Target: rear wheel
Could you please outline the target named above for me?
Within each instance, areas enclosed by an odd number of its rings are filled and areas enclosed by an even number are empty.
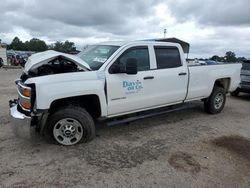
[[[223,109],[225,104],[226,98],[225,92],[223,88],[221,87],[215,87],[213,90],[212,94],[209,97],[209,98],[204,101],[204,108],[207,113],[213,114],[220,113]]]
[[[58,110],[49,117],[47,129],[48,133],[47,134],[55,141],[59,144],[64,145],[74,145],[81,142],[86,142],[94,138],[95,136],[95,128],[94,123],[92,118],[86,110],[80,107],[70,106],[63,109]]]

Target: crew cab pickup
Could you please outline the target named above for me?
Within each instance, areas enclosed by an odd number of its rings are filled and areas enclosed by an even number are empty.
[[[196,100],[202,100],[206,111],[211,114],[215,114],[221,112],[224,106],[226,99],[226,93],[235,90],[240,82],[240,76],[241,64],[228,64],[188,66],[184,56],[183,48],[180,44],[172,42],[142,41],[135,41],[133,42],[105,42],[90,46],[78,55],[72,55],[51,51],[34,54],[28,59],[20,79],[16,80],[18,95],[18,99],[10,101],[10,113],[12,121],[12,126],[17,134],[23,136],[28,136],[30,129],[34,127],[37,131],[49,136],[57,143],[64,145],[72,145],[82,142],[87,142],[95,137],[95,127],[94,120],[106,120],[123,117],[129,114],[137,114],[140,112],[183,103]]]

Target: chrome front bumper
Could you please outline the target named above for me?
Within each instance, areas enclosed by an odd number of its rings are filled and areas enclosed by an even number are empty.
[[[13,101],[11,101],[10,100],[9,105],[10,121],[11,127],[15,135],[19,137],[27,139],[31,139],[32,131],[33,133],[31,126],[31,117],[26,116],[25,114],[21,113],[17,110],[17,107],[16,100]]]

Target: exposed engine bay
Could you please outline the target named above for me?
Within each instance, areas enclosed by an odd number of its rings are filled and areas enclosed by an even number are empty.
[[[48,75],[66,73],[74,72],[85,71],[75,63],[61,56],[59,56],[45,64],[43,64],[40,66],[34,69],[29,70],[28,73],[23,73],[21,76],[21,80],[24,81],[32,77],[44,76]]]

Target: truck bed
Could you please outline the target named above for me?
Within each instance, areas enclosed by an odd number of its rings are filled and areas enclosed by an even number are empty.
[[[238,86],[239,80],[240,82],[240,77],[239,73],[241,68],[241,64],[239,63],[228,63],[226,64],[204,65],[194,65],[190,64],[188,65],[189,75],[188,93],[186,99],[187,100],[192,100],[200,98],[205,98],[209,96],[211,94],[215,81],[221,78],[228,78],[229,80],[229,85],[227,89],[227,93],[235,90]]]

